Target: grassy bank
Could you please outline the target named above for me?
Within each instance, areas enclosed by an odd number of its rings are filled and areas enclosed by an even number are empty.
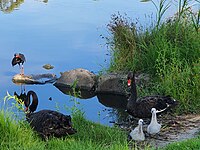
[[[165,150],[177,150],[175,149],[180,150],[184,150],[188,149],[188,150],[190,149],[195,150],[199,150],[200,148],[200,134],[199,137],[187,140],[180,142],[176,142],[169,145],[162,149]]]
[[[200,113],[200,91],[199,93],[200,85],[200,41],[200,10],[193,11],[188,0],[179,0],[177,3],[178,9],[175,15],[167,19],[161,18],[171,5],[165,0],[160,0],[159,4],[154,3],[157,8],[157,19],[152,25],[147,28],[138,25],[139,23],[133,21],[129,18],[120,14],[113,15],[111,20],[108,26],[111,36],[107,38],[110,49],[111,57],[110,66],[108,70],[112,72],[121,71],[126,72],[131,70],[140,73],[148,73],[151,77],[151,82],[143,87],[142,91],[138,91],[140,95],[160,94],[171,95],[180,102],[177,108],[177,113]]]
[[[80,150],[106,150],[104,149],[113,150],[129,150],[132,144],[134,148],[134,142],[127,142],[127,133],[117,128],[112,127],[108,127],[86,120],[81,112],[77,113],[73,115],[73,119],[74,127],[78,130],[77,134],[70,136],[64,137],[61,139],[51,138],[46,142],[41,140],[25,121],[17,121],[10,116],[12,116],[10,112],[6,112],[2,110],[0,112],[0,144],[1,150],[8,150],[6,149],[13,150],[47,150],[45,149],[52,150],[56,149],[61,150],[75,150],[73,149]],[[200,146],[200,135],[199,137],[192,139],[184,141],[171,144],[164,148],[162,148],[163,150],[184,149],[198,149]],[[150,150],[155,148],[151,148],[146,144],[142,144],[142,149]],[[135,146],[135,150],[136,149],[140,149],[139,146]]]
[[[48,150],[52,149],[53,150],[57,149],[61,150],[72,149],[80,150],[85,149],[90,150],[88,149],[95,150],[93,149],[100,150],[106,149],[113,150],[119,149],[122,150],[128,150],[127,136],[126,133],[117,128],[113,128],[94,123],[85,119],[82,113],[77,113],[73,116],[73,120],[74,126],[77,130],[77,134],[61,139],[52,138],[47,142],[43,141],[36,135],[25,121],[17,121],[11,117],[12,115],[8,112],[1,110],[0,113],[0,144],[1,150],[9,149],[10,150],[19,150],[17,149],[24,150],[28,150],[26,149],[32,150],[37,149],[44,150],[48,149]]]

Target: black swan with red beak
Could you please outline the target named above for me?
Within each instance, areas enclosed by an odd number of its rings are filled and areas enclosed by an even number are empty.
[[[134,117],[139,118],[150,118],[151,116],[151,109],[154,108],[157,110],[157,114],[168,111],[171,108],[177,105],[177,101],[171,97],[169,96],[155,95],[151,96],[147,96],[139,98],[137,98],[137,92],[135,78],[135,73],[131,72],[129,72],[127,78],[128,82],[128,86],[131,86],[131,94],[128,100],[127,107],[127,112]]]
[[[20,68],[20,74],[23,75],[24,75],[24,69],[23,65],[26,60],[24,55],[20,53],[16,53],[15,55],[14,53],[14,56],[12,60],[12,66],[14,66],[18,64]]]
[[[26,117],[31,126],[42,138],[46,140],[50,137],[52,136],[57,137],[61,137],[74,134],[77,132],[72,126],[71,116],[69,115],[65,115],[59,112],[51,110],[42,110],[37,112],[33,112],[37,109],[38,102],[38,98],[35,92],[34,91],[30,91],[27,93],[27,97],[24,103],[26,107],[26,113],[27,111]],[[32,102],[30,106],[30,99],[32,95]]]

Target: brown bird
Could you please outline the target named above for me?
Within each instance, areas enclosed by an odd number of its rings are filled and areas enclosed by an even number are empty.
[[[16,53],[15,52],[14,57],[12,60],[12,66],[14,66],[18,64],[20,68],[20,74],[23,75],[24,75],[24,69],[23,65],[26,60],[24,55],[20,53]]]
[[[77,132],[72,126],[71,116],[69,115],[65,115],[59,112],[51,110],[42,110],[37,112],[33,112],[37,109],[38,102],[38,98],[35,92],[33,91],[29,91],[27,94],[27,98],[25,101],[25,105],[27,108],[27,112],[26,117],[31,126],[43,139],[48,140],[48,138],[52,136],[57,137],[61,137],[74,134]],[[32,102],[30,106],[30,98],[32,95]]]

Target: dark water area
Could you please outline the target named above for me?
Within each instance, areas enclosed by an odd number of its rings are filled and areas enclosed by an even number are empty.
[[[97,1],[87,0],[84,1],[76,0],[71,1],[67,0],[38,0],[18,1],[0,0],[0,5],[1,9],[0,14],[0,69],[0,98],[2,101],[7,91],[12,95],[15,91],[20,94],[20,87],[12,82],[12,77],[20,71],[18,66],[12,67],[11,63],[14,53],[19,52],[23,53],[26,57],[26,61],[24,65],[25,70],[25,74],[31,74],[54,73],[59,77],[61,72],[79,68],[83,68],[98,74],[98,72],[108,67],[109,61],[108,50],[105,45],[106,41],[100,37],[100,35],[109,36],[109,33],[106,27],[110,20],[112,14],[119,12],[122,14],[126,13],[129,16],[133,18],[140,18],[142,24],[148,23],[145,18],[145,14],[151,15],[155,10],[154,6],[150,3],[143,3],[133,0],[124,1],[120,0],[116,1],[112,0],[107,1],[101,0]],[[26,91],[32,90],[36,92],[39,98],[39,105],[37,110],[48,109],[58,110],[67,114],[65,106],[72,107],[74,103],[69,96],[64,94],[51,84],[46,84],[44,85],[26,85]],[[113,119],[109,116],[111,107],[107,107],[98,101],[97,96],[90,99],[76,99],[81,103],[76,106],[84,111],[87,119],[107,125],[110,125],[109,121]],[[53,65],[55,69],[49,70],[45,70],[42,66],[48,63]],[[50,96],[53,100],[49,100]]]

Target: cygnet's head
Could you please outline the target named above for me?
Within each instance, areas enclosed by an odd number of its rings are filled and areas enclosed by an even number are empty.
[[[143,119],[139,119],[138,124],[141,125],[143,124]]]
[[[154,108],[152,108],[151,111],[152,115],[154,113],[156,113],[156,109]]]

